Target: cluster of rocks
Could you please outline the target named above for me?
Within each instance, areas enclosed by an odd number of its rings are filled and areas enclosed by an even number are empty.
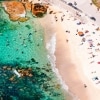
[[[33,15],[37,17],[41,17],[45,14],[46,14],[48,6],[47,8],[47,5],[38,3],[32,4],[34,3],[27,1],[29,0],[25,1],[22,0],[21,2],[17,1],[8,1],[2,2],[2,6],[3,6],[5,10],[9,15],[10,20],[14,21],[18,21],[23,22],[28,20],[29,18],[30,17],[26,17],[26,11],[31,11],[32,15]]]
[[[5,1],[7,2],[3,2],[2,4],[5,10],[9,15],[9,18],[14,21],[18,20],[20,17],[25,17],[25,9],[22,3],[17,1]]]
[[[46,15],[47,10],[47,6],[44,6],[38,3],[37,3],[33,5],[32,8],[32,14],[35,14],[35,16],[42,17],[45,13]]]
[[[22,78],[25,77],[32,77],[33,75],[33,73],[32,68],[18,68],[15,70],[19,73]],[[8,66],[4,66],[2,68],[4,71],[8,71],[13,72],[13,69],[15,68]],[[10,82],[11,81],[15,81],[16,77],[16,74],[13,73],[11,77],[9,77]]]

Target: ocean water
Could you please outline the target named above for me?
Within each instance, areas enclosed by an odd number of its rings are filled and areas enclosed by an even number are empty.
[[[59,82],[55,74],[52,70],[50,62],[47,57],[47,53],[44,42],[44,35],[43,37],[44,30],[38,21],[38,19],[33,17],[31,14],[32,13],[27,12],[27,16],[31,17],[29,18],[31,19],[25,22],[21,22],[15,21],[17,22],[10,21],[8,14],[7,15],[2,7],[0,7],[0,100],[65,100],[66,95],[65,97],[64,91],[59,83]],[[21,77],[19,77],[14,73],[13,69],[20,70],[29,71],[29,74],[30,72],[32,76],[30,77],[27,75],[26,74]],[[31,70],[28,69],[31,68]]]

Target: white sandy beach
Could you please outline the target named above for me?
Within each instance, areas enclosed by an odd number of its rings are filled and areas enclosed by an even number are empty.
[[[90,22],[88,18],[86,18],[86,22],[84,24],[76,25],[83,20],[76,19],[75,21],[75,19],[71,13],[65,11],[65,10],[57,8],[54,6],[50,6],[50,9],[54,11],[54,13],[52,14],[47,14],[48,18],[46,17],[42,18],[41,21],[42,26],[47,27],[46,33],[48,30],[49,38],[51,38],[50,32],[52,35],[53,33],[56,34],[56,53],[55,51],[56,59],[56,65],[63,80],[68,86],[70,92],[81,100],[100,100],[100,94],[99,96],[100,90],[100,79],[99,81],[100,75],[99,76],[100,71],[100,67],[99,62],[100,62],[99,57],[100,56],[99,51],[100,53],[99,48],[100,32],[99,30],[95,30],[99,27]],[[77,34],[77,31],[81,31],[85,34],[82,37]],[[84,88],[84,83],[87,86],[85,87]],[[49,20],[47,21],[42,21],[44,20]],[[85,31],[88,30],[88,32]],[[48,24],[49,26],[46,25]],[[50,29],[48,28],[49,27],[50,27]],[[47,39],[46,42],[48,39],[47,37]]]

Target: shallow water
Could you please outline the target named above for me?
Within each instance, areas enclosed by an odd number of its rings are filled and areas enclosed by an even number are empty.
[[[31,19],[25,22],[14,22],[10,21],[8,15],[4,12],[3,8],[0,8],[0,77],[0,98],[2,98],[4,100],[65,100],[65,96],[63,92],[62,88],[54,73],[52,71],[50,62],[47,57],[47,52],[45,48],[43,35],[44,31],[37,18],[33,18],[31,14],[28,11],[27,16],[31,17],[29,18]],[[18,77],[13,71],[13,69],[20,70],[28,71],[33,75],[30,77],[28,76],[24,73],[22,77]],[[31,68],[31,70],[28,69]]]

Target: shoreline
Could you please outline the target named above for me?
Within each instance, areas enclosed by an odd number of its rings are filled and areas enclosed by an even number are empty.
[[[45,45],[49,55],[48,56],[49,59],[52,65],[52,69],[59,81],[62,86],[64,93],[65,94],[67,95],[67,100],[77,100],[77,98],[74,94],[69,91],[69,86],[68,88],[67,83],[66,85],[63,79],[62,81],[62,76],[60,75],[59,70],[56,66],[56,54],[55,56],[56,49],[56,45],[57,33],[55,25],[54,19],[54,15],[45,15],[43,18],[39,19],[39,20],[41,24],[45,30],[44,34],[45,38]],[[48,23],[45,22],[43,21],[46,20],[47,20],[50,19]],[[50,24],[50,23],[52,24],[47,27],[48,24]],[[53,19],[51,18],[52,16],[53,18]]]
[[[83,29],[82,27],[86,28],[87,30],[93,28],[95,29],[97,27],[92,25],[95,25],[91,23],[91,20],[90,23],[88,18],[86,24],[86,26],[83,22],[81,27],[81,25],[79,26],[75,25],[77,26],[73,25],[77,23],[81,20],[74,17],[76,16],[74,16],[70,14],[63,15],[68,12],[66,12],[61,9],[57,8],[53,5],[54,6],[49,9],[55,11],[54,13],[55,14],[49,15],[55,18],[52,21],[52,22],[55,27],[52,27],[52,28],[56,34],[56,49],[55,53],[56,59],[56,68],[58,69],[59,73],[60,74],[62,79],[67,86],[68,84],[68,89],[69,93],[72,93],[76,98],[73,99],[77,100],[78,97],[78,100],[99,100],[100,96],[99,97],[100,90],[97,88],[96,87],[90,79],[89,72],[87,71],[91,68],[88,68],[88,61],[89,61],[87,57],[87,50],[86,53],[82,52],[81,54],[82,48],[81,44],[82,45],[83,45],[81,41],[82,38],[77,35],[76,34],[76,29],[83,31]],[[81,61],[85,59],[86,60],[85,63],[84,63]],[[83,46],[84,51],[87,46],[88,45],[85,45],[85,49]],[[66,20],[66,23],[64,23],[64,21],[63,20],[65,20]],[[77,55],[79,55],[78,52],[80,52],[80,56]],[[47,24],[43,26],[46,27]],[[91,34],[92,32],[94,30],[91,30]],[[52,25],[51,23],[49,26]],[[50,18],[46,19],[49,20],[49,19]],[[62,21],[61,17],[63,19]],[[91,26],[88,25],[92,24],[91,25]],[[66,31],[67,28],[67,33]],[[65,17],[66,15],[66,19]],[[85,29],[84,31],[86,31]],[[74,35],[73,33],[74,31]],[[49,37],[48,35],[47,37]],[[74,44],[75,42],[75,46]]]
[[[59,73],[58,67],[57,69],[56,66],[56,62],[55,64],[56,60],[55,52],[56,50],[56,34],[55,25],[55,21],[53,24],[54,19],[55,18],[51,19],[51,16],[53,15],[47,15],[43,17],[44,18],[39,19],[39,21],[44,29],[45,29],[44,36],[45,36],[44,40],[45,38],[45,46],[48,52],[48,55],[47,56],[51,63],[52,67],[52,71],[56,74],[57,80],[59,80],[59,82],[61,85],[62,86],[65,97],[67,96],[67,100],[72,100],[73,97],[77,98],[69,91],[68,87],[62,79],[62,77]],[[48,20],[49,17],[50,19],[48,23],[44,22],[44,20]],[[47,27],[48,24],[52,23],[51,24],[53,25],[51,25]]]

